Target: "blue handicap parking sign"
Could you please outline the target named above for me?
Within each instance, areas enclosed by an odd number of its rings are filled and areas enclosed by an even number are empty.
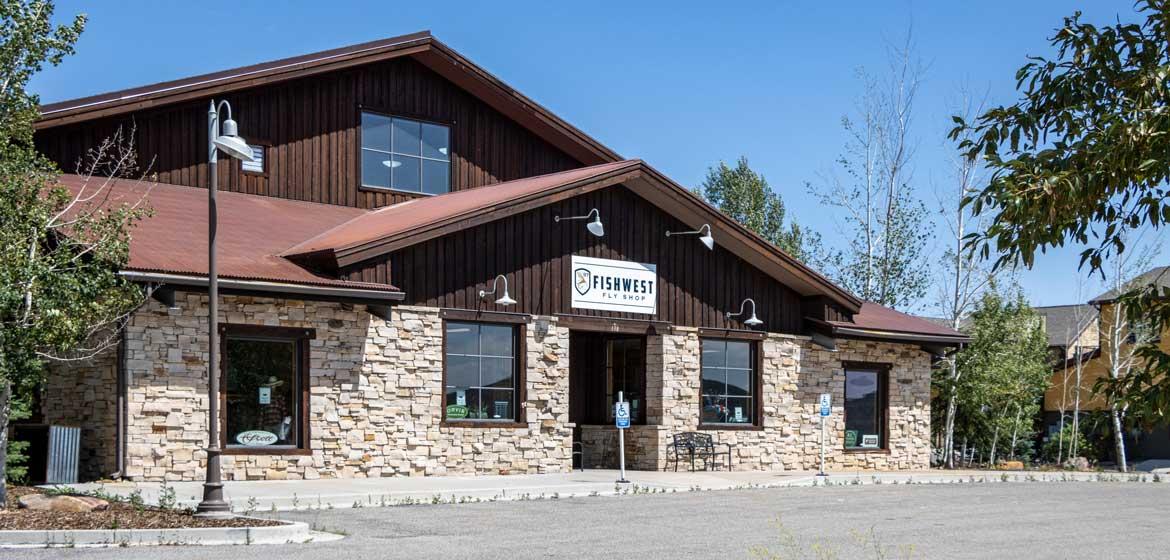
[[[615,403],[615,409],[614,407],[615,417],[615,424],[617,428],[622,429],[629,428],[630,424],[630,416],[629,403],[622,401]]]

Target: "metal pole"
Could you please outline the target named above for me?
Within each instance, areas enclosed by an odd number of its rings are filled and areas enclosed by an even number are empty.
[[[624,435],[625,429],[618,428],[619,438],[619,452],[620,474],[619,480],[616,482],[623,483],[629,483],[625,476],[625,463],[624,440]],[[619,391],[618,396],[618,403],[624,403],[624,396],[622,391]]]
[[[197,507],[197,515],[212,517],[230,515],[230,506],[224,499],[221,477],[221,450],[219,444],[219,349],[218,324],[218,283],[216,263],[216,241],[217,219],[216,193],[218,188],[217,165],[217,149],[213,142],[219,129],[217,108],[213,99],[208,116],[208,157],[210,182],[208,192],[208,296],[209,300],[208,311],[209,340],[208,357],[208,395],[209,399],[207,459],[203,498]]]
[[[825,415],[820,415],[820,426],[821,430],[820,439],[820,468],[818,476],[826,476],[824,471],[825,455]]]

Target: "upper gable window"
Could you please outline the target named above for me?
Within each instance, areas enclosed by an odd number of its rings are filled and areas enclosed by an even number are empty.
[[[362,112],[361,135],[361,183],[363,187],[378,188],[425,194],[439,194],[450,191],[450,172],[449,127],[421,121],[366,112]]]

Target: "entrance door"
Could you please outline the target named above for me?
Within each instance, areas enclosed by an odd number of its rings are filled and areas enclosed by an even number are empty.
[[[646,391],[645,338],[640,336],[618,335],[607,333],[572,331],[570,335],[570,421],[576,424],[573,434],[574,445],[582,452],[581,459],[585,467],[617,468],[617,436],[614,424],[613,406],[620,391],[631,407],[631,425],[646,424]],[[627,446],[627,464],[637,451]]]
[[[646,382],[645,355],[645,337],[586,332],[572,332],[570,338],[570,422],[593,425],[614,424],[613,407],[620,391],[631,406],[631,423],[637,425],[646,423],[645,408]]]

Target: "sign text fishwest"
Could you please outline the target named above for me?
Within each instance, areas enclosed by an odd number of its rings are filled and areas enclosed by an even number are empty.
[[[601,310],[656,315],[657,289],[656,265],[578,256],[572,256],[572,293],[571,305],[575,308]]]

